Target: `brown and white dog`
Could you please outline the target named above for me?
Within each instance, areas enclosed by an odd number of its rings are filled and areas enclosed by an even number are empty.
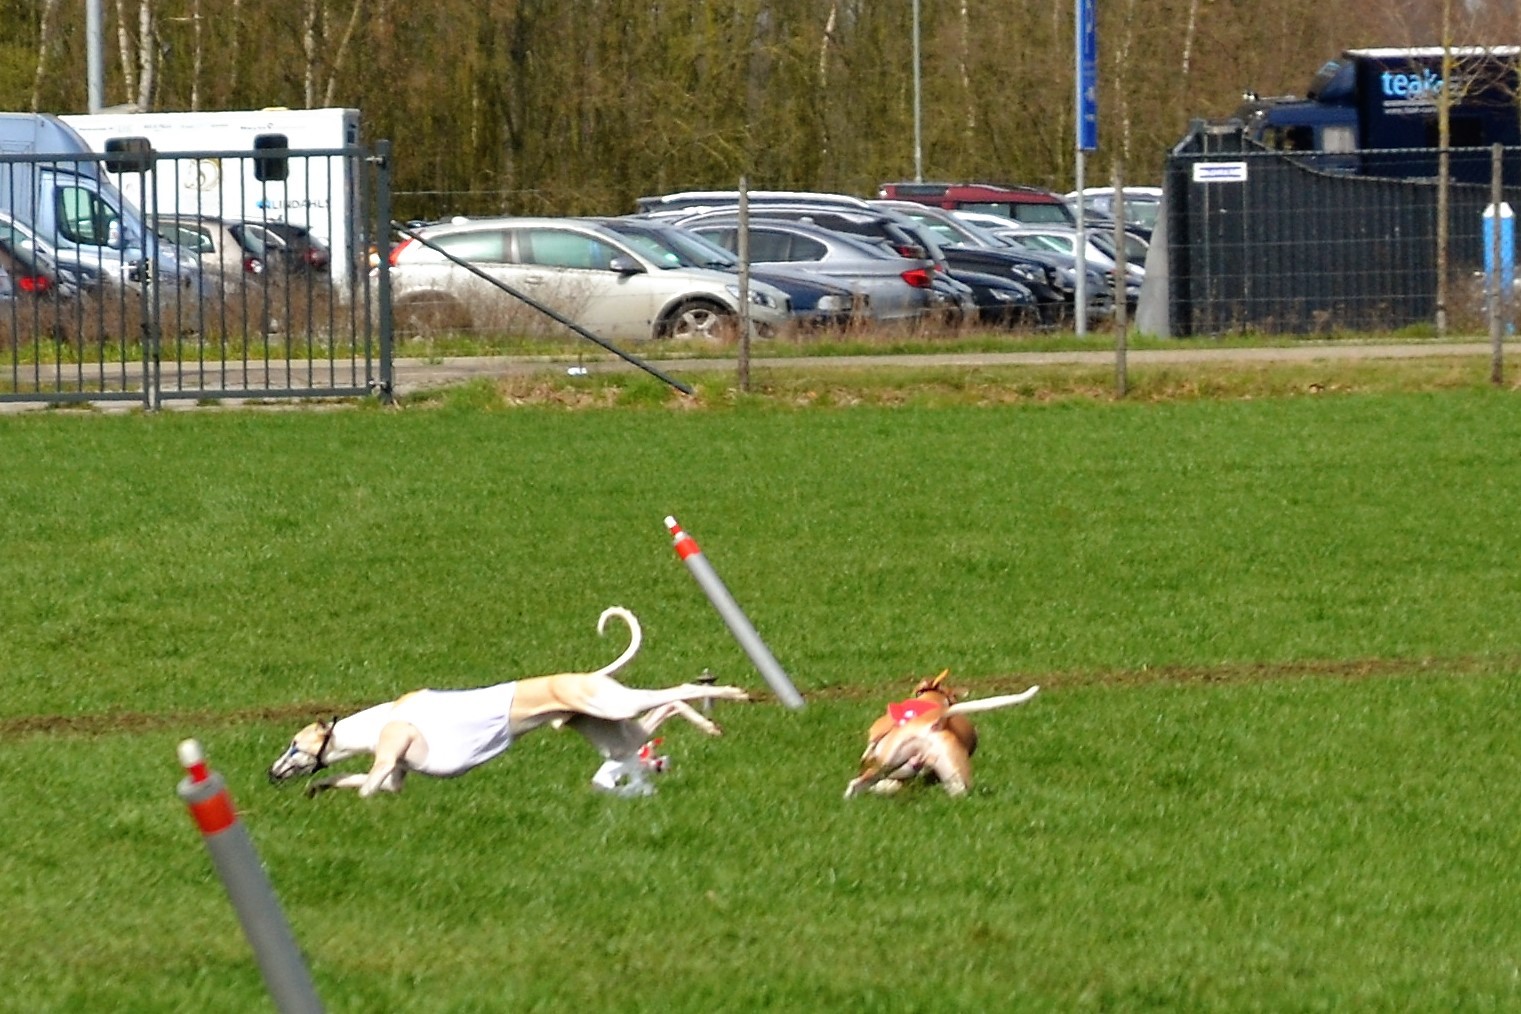
[[[618,658],[598,671],[534,677],[470,690],[420,690],[343,718],[316,722],[301,729],[267,772],[272,782],[310,774],[350,757],[372,753],[374,760],[368,772],[333,776],[310,783],[308,796],[329,788],[355,788],[365,798],[379,791],[400,792],[409,770],[444,778],[462,774],[504,752],[513,740],[543,725],[570,727],[586,738],[605,758],[592,780],[594,787],[623,795],[648,795],[655,790],[647,775],[665,768],[665,758],[653,756],[652,732],[668,718],[680,715],[711,736],[721,735],[721,729],[688,705],[689,701],[709,699],[746,700],[748,695],[738,687],[688,684],[657,690],[629,688],[612,678],[638,652],[643,636],[637,617],[623,607],[609,607],[598,620],[599,634],[610,617],[620,617],[631,630],[630,644]]]
[[[955,693],[944,684],[950,670],[945,670],[935,677],[919,682],[911,699],[889,704],[886,713],[875,720],[869,730],[867,747],[861,759],[859,775],[846,786],[846,799],[868,789],[884,795],[899,790],[905,783],[923,775],[927,781],[939,781],[951,796],[963,795],[971,786],[970,759],[977,747],[977,730],[964,715],[1025,703],[1040,690],[1036,685],[1018,694],[991,697],[957,703]]]

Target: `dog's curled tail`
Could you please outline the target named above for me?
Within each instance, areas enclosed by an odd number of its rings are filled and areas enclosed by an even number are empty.
[[[608,619],[615,616],[623,620],[630,630],[630,643],[623,652],[615,660],[596,672],[595,675],[611,676],[623,668],[639,651],[642,641],[642,628],[635,615],[625,607],[613,606],[604,610],[600,616],[597,627],[599,635],[604,634]]]
[[[1038,685],[1034,685],[1024,691],[1016,694],[996,696],[959,702],[944,709],[937,724],[942,726],[946,720],[955,715],[981,712],[1024,703],[1033,697],[1040,689]]]

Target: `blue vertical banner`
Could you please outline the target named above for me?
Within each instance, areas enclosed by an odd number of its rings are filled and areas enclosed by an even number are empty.
[[[1097,93],[1098,63],[1095,0],[1077,0],[1076,19],[1077,148],[1082,151],[1095,151],[1098,146],[1098,110]]]

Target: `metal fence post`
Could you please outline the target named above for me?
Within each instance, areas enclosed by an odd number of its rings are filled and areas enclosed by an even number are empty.
[[[376,291],[377,296],[380,365],[380,395],[383,403],[391,404],[394,398],[394,377],[393,350],[394,324],[389,266],[391,227],[391,190],[390,169],[391,143],[383,138],[377,142],[375,156],[377,217],[375,234],[378,268]]]
[[[1124,398],[1128,388],[1127,335],[1129,324],[1126,299],[1128,290],[1128,262],[1126,254],[1125,203],[1123,188],[1123,170],[1120,161],[1116,159],[1111,172],[1111,185],[1113,193],[1112,211],[1114,222],[1114,240],[1116,252],[1114,291],[1114,322],[1116,337],[1115,356],[1115,372],[1116,396]]]
[[[1486,256],[1490,268],[1486,280],[1489,293],[1489,331],[1492,351],[1490,381],[1499,386],[1503,380],[1503,335],[1510,329],[1513,316],[1514,250],[1514,222],[1511,210],[1503,199],[1503,146],[1497,142],[1491,149],[1490,202]]]

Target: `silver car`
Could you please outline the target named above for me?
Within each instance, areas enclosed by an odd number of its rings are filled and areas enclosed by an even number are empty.
[[[546,317],[494,283],[499,282],[595,334],[614,341],[721,335],[737,319],[739,286],[733,274],[708,269],[671,266],[598,224],[557,218],[498,218],[458,221],[417,230],[426,244],[410,238],[390,254],[392,294],[399,327],[436,326],[451,329],[490,327],[518,329],[540,327]],[[790,319],[788,296],[772,286],[751,282],[749,316],[754,337],[776,334]],[[440,250],[470,265],[456,264]]]
[[[777,219],[754,218],[749,221],[749,259],[756,264],[799,263],[850,286],[863,300],[871,317],[881,321],[915,320],[925,316],[935,304],[933,267],[926,261],[909,260],[878,244],[807,223]],[[738,216],[710,213],[675,223],[734,252],[738,247]]]
[[[199,259],[204,271],[220,279],[224,286],[237,286],[263,273],[270,264],[271,254],[277,255],[284,244],[282,240],[259,223],[225,220],[212,217],[164,215],[157,218],[154,227],[161,238],[195,254]]]

